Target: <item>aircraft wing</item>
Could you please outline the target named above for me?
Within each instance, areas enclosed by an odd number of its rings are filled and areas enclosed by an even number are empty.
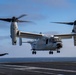
[[[23,38],[36,39],[44,37],[43,36],[43,34],[32,33],[28,32],[20,32],[20,33],[19,37]]]
[[[76,36],[76,34],[70,33],[72,34],[63,34],[55,35],[53,36],[58,37],[62,39],[69,39],[73,37],[74,36]]]

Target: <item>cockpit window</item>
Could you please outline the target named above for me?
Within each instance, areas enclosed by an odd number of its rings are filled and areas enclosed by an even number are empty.
[[[59,38],[55,38],[55,41],[60,42],[62,40]]]
[[[56,41],[52,36],[49,40],[49,42],[55,42]]]

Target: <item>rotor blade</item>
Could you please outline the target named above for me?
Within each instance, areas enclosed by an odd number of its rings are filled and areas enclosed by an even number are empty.
[[[29,21],[18,20],[17,22],[24,22],[29,23],[33,23],[35,22]]]
[[[11,18],[7,18],[3,19],[5,18],[0,18],[0,20],[4,21],[11,22],[12,19]]]
[[[8,55],[8,53],[2,53],[4,54],[0,54],[0,56]]]
[[[54,23],[63,24],[72,25],[75,23],[73,22],[51,22]]]
[[[28,15],[24,14],[20,16],[16,19],[18,19]]]

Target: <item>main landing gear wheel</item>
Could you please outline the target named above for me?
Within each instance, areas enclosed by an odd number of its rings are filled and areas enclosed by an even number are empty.
[[[49,54],[53,54],[53,51],[49,51]]]
[[[59,49],[57,52],[58,53],[60,53]]]
[[[36,51],[32,51],[32,54],[36,54]]]

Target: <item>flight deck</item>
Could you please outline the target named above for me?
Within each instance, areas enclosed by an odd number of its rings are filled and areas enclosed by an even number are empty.
[[[28,62],[24,63],[1,63],[0,66],[0,75],[76,75],[76,62]]]

